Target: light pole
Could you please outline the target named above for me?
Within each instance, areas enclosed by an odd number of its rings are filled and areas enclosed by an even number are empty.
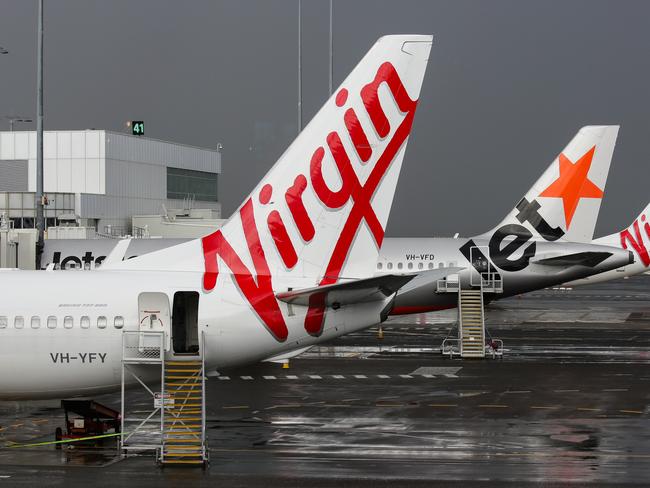
[[[301,33],[302,26],[301,25],[301,7],[302,1],[298,0],[298,133],[302,132],[302,47],[301,42],[302,38]]]
[[[44,209],[45,199],[43,185],[43,0],[39,0],[38,7],[37,60],[37,159],[36,192],[37,205],[36,210],[36,221],[38,233],[38,238],[36,248],[36,256],[35,269],[40,269],[40,264],[41,256],[44,246]]]
[[[330,0],[329,5],[329,95],[331,96],[333,92],[333,0]]]

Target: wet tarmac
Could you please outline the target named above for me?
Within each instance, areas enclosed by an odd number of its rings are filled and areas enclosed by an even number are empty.
[[[547,290],[490,304],[486,320],[493,337],[503,339],[506,351],[503,359],[475,361],[443,358],[439,347],[455,318],[454,311],[393,318],[383,325],[384,339],[378,339],[376,329],[350,335],[311,350],[291,362],[290,370],[268,363],[236,371],[224,371],[208,380],[208,431],[211,465],[206,469],[157,467],[152,456],[133,456],[121,461],[109,444],[99,448],[0,448],[0,486],[32,486],[42,480],[61,486],[251,486],[565,486],[650,486],[650,276],[568,290]],[[29,443],[51,440],[55,427],[63,424],[62,414],[55,401],[36,404],[0,404],[0,447],[10,442]],[[134,391],[130,398],[143,408],[150,403],[146,394]],[[110,406],[119,407],[119,394],[96,399]]]

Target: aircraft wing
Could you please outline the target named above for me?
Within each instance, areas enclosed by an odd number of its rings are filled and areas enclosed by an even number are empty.
[[[535,259],[531,262],[535,264],[550,266],[564,267],[580,265],[590,267],[594,267],[601,263],[613,255],[612,253],[599,251],[587,251],[585,252],[581,252],[550,257]]]
[[[369,278],[303,289],[277,293],[275,298],[288,304],[307,306],[315,300],[329,307],[335,304],[342,305],[383,300],[396,292],[403,286],[417,276],[416,274],[407,274],[403,275],[382,275]]]

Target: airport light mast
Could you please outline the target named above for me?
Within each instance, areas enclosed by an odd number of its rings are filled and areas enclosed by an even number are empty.
[[[39,0],[38,9],[37,60],[37,154],[36,181],[36,223],[38,234],[36,249],[36,254],[35,269],[40,269],[40,263],[44,245],[44,209],[45,199],[43,185],[43,0]]]

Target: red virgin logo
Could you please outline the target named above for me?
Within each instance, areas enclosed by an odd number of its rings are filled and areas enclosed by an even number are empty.
[[[650,256],[647,249],[642,232],[640,228],[639,220],[644,223],[643,228],[645,235],[650,243],[650,226],[646,219],[645,215],[641,215],[640,219],[635,220],[631,227],[625,230],[620,233],[621,245],[623,249],[628,249],[628,243],[634,250],[641,260],[641,261],[646,267],[650,266]],[[634,231],[634,235],[630,232],[630,228]]]
[[[377,160],[365,183],[361,184],[339,134],[335,131],[328,133],[323,145],[316,148],[311,156],[308,175],[298,173],[284,192],[284,199],[295,227],[306,245],[319,237],[302,197],[305,191],[311,191],[325,207],[336,211],[351,201],[352,206],[329,258],[321,285],[334,283],[338,280],[361,223],[365,221],[379,248],[384,236],[384,230],[371,204],[372,198],[398,152],[410,133],[417,101],[411,100],[394,66],[387,62],[379,67],[373,80],[361,89],[359,95],[376,134],[373,138],[385,142],[392,128],[377,94],[381,84],[386,84],[398,109],[404,116]],[[248,198],[239,211],[243,231],[254,268],[250,271],[219,229],[202,239],[205,267],[203,285],[206,292],[215,288],[219,274],[218,257],[224,262],[232,273],[235,283],[269,332],[280,342],[286,340],[288,332],[284,318],[275,296],[269,266],[259,236],[252,198]],[[335,98],[336,105],[344,110],[343,119],[347,134],[353,145],[356,158],[360,164],[367,164],[373,154],[373,149],[354,109],[345,108],[349,92],[342,88]],[[267,216],[266,228],[284,265],[290,270],[298,263],[298,255],[280,213],[273,209]],[[324,297],[320,296],[310,304],[305,321],[305,331],[315,336],[321,335],[325,316]],[[332,190],[323,177],[322,164],[325,154],[324,145],[329,149],[342,183],[338,190]],[[257,197],[262,207],[269,203],[274,190],[268,183],[262,187]]]

